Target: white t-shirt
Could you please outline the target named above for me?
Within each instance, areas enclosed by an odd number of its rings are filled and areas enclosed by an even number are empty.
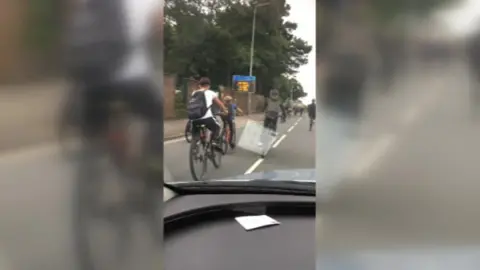
[[[205,115],[199,119],[205,119],[213,117],[212,109],[213,101],[214,99],[218,97],[217,93],[211,90],[204,90],[204,93],[206,101],[206,105],[208,109]],[[192,96],[197,92],[203,90],[197,90],[193,92],[192,91]]]
[[[163,1],[155,0],[122,0],[124,6],[127,31],[130,41],[133,46],[133,48],[126,60],[125,64],[119,69],[117,76],[119,80],[135,79],[144,77],[148,78],[153,75],[153,63],[148,50],[148,43],[147,43],[154,28],[155,19],[160,19],[153,16],[157,15],[163,8]]]

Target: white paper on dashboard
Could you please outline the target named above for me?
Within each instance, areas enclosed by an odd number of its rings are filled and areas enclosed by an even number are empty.
[[[254,216],[247,216],[237,217],[235,218],[238,223],[247,231],[259,228],[276,225],[278,225],[281,223],[265,215],[256,215]]]

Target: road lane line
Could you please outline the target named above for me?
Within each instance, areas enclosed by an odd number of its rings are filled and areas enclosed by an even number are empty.
[[[263,158],[259,158],[253,165],[248,168],[244,174],[245,175],[247,175],[253,172],[264,160]]]
[[[381,158],[382,158],[386,155],[388,151],[394,144],[396,140],[396,136],[393,134],[385,134],[377,140],[376,140],[372,147],[365,155],[361,155],[358,157],[360,161],[353,171],[352,176],[356,178],[360,178],[373,168],[374,165],[378,164]]]
[[[275,148],[285,139],[287,135],[285,134],[283,134],[275,143],[273,146],[273,148]]]
[[[291,126],[287,131],[287,132],[291,132],[294,128],[296,126]]]

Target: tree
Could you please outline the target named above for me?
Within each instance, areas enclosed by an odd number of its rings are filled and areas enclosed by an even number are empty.
[[[304,97],[308,94],[304,92],[304,91],[303,87],[297,79],[293,77],[288,77],[284,75],[282,75],[274,80],[274,88],[278,89],[280,93],[281,98],[284,100],[292,98],[293,100],[297,100],[299,98]]]
[[[249,71],[252,23],[254,7],[248,1],[238,0],[167,0],[165,8],[165,68],[167,72],[176,74],[181,77],[209,76],[215,85],[231,85],[232,75],[247,75]],[[284,19],[288,16],[290,8],[284,0],[271,1],[269,6],[262,7],[257,9],[255,40],[253,68],[253,75],[257,77],[257,93],[267,95],[268,91],[274,86],[274,81],[284,74],[294,75],[300,66],[307,63],[307,56],[312,48],[303,40],[297,37],[293,33],[297,25]]]

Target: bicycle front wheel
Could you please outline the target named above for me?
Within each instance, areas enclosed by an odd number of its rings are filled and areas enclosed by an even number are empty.
[[[222,138],[221,146],[223,150],[223,154],[226,154],[228,152],[229,144],[227,143],[228,141],[228,135],[229,137],[228,131],[226,131],[222,134],[221,138]]]

